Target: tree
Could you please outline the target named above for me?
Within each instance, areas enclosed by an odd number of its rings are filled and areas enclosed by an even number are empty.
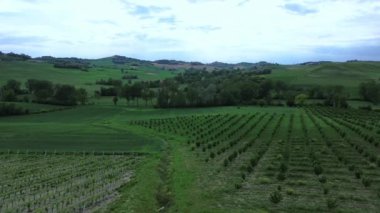
[[[348,95],[345,91],[343,86],[332,86],[327,88],[327,96],[325,101],[325,105],[340,108],[347,108],[348,106],[347,101]]]
[[[300,94],[296,96],[295,99],[295,104],[297,105],[301,105],[301,106],[305,104],[305,102],[308,98],[309,97],[305,94]]]
[[[380,103],[380,83],[378,83],[374,80],[372,80],[370,81],[361,83],[359,86],[359,92],[361,96],[362,96],[364,100],[369,101],[375,104],[376,104]]]
[[[13,90],[15,94],[20,94],[22,90],[21,89],[21,82],[11,79],[12,80],[8,80],[6,84],[3,87],[4,89],[9,90]]]
[[[14,90],[10,89],[2,88],[0,92],[1,100],[2,101],[6,101],[10,102],[18,100],[17,99],[16,92],[15,94]]]
[[[137,82],[133,84],[130,89],[131,89],[131,95],[132,99],[135,99],[137,103],[138,106],[139,104],[139,97],[140,99],[142,95],[142,91],[143,87],[142,83],[138,82]]]
[[[128,84],[126,84],[122,87],[121,92],[121,96],[125,98],[127,102],[127,105],[129,105],[129,101],[132,100],[132,93],[131,86]]]
[[[168,89],[164,87],[165,88],[161,88],[158,90],[157,105],[160,107],[169,107],[169,100],[170,96],[169,95],[169,91]]]
[[[88,95],[86,90],[82,88],[81,88],[77,90],[76,93],[77,101],[78,101],[83,105],[87,103],[88,99]]]
[[[195,106],[197,104],[198,100],[199,94],[197,89],[191,86],[189,86],[184,90],[186,94],[185,96],[186,96],[187,103],[191,106]]]
[[[149,98],[150,98],[150,89],[146,87],[145,86],[142,90],[141,94],[142,98],[145,102],[145,106],[147,106]]]
[[[283,81],[280,80],[276,81],[274,85],[274,89],[276,92],[276,96],[277,98],[281,98],[283,97],[283,93],[287,90],[288,86],[287,85],[284,81]]]
[[[153,90],[149,90],[149,96],[148,96],[151,103],[151,105],[153,105],[153,101],[152,101],[156,95],[156,94]]]
[[[273,87],[273,84],[271,80],[263,80],[265,81],[261,82],[259,90],[259,98],[265,98],[270,95],[271,91]]]
[[[240,87],[241,93],[240,91],[242,102],[249,103],[254,99],[258,97],[259,87],[257,83],[249,81],[248,81],[241,83],[241,89]]]
[[[76,105],[77,103],[77,92],[74,86],[68,85],[56,85],[55,88],[55,93],[53,97],[54,98],[54,102],[61,105]]]
[[[116,107],[118,101],[118,97],[116,96],[113,97],[113,102]]]
[[[30,93],[34,95],[37,102],[42,102],[44,103],[49,101],[48,99],[52,97],[54,94],[54,92],[53,83],[49,81],[43,80],[30,79],[26,82],[26,86]]]

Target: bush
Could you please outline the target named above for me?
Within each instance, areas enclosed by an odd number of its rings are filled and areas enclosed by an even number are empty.
[[[271,193],[269,198],[271,202],[276,204],[280,202],[283,198],[281,193],[277,190]]]
[[[289,188],[286,190],[286,194],[289,195],[294,195],[295,193],[295,191],[293,189]]]
[[[329,189],[326,185],[324,188],[323,186],[323,192],[326,196],[329,192]]]
[[[286,175],[284,173],[280,172],[277,176],[277,179],[280,181],[284,181],[286,179]]]
[[[327,178],[325,176],[321,175],[319,178],[319,182],[324,183],[328,182],[327,181]]]
[[[326,201],[328,209],[335,209],[337,206],[337,200],[332,198],[328,198],[330,199],[326,199],[328,200]]]
[[[280,171],[284,173],[285,172],[286,172],[288,168],[286,164],[285,163],[281,163],[280,167]]]
[[[358,179],[360,179],[362,175],[362,171],[360,170],[356,170],[355,173],[355,177]]]
[[[239,183],[236,183],[235,186],[236,189],[241,189],[242,187],[243,186]]]
[[[17,115],[21,115],[30,113],[29,112],[29,111],[24,109],[20,107],[18,107],[14,104],[12,104],[0,103],[0,116]]]
[[[365,187],[369,187],[371,184],[371,180],[368,179],[368,178],[364,178],[363,177],[362,182]]]
[[[323,171],[323,168],[318,164],[314,166],[314,171],[316,175],[320,175]]]

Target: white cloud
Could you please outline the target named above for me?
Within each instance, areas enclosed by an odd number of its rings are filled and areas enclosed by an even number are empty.
[[[335,56],[325,48],[339,49],[339,53],[356,49],[360,46],[369,46],[368,56],[373,59],[373,50],[380,47],[380,5],[380,1],[346,0],[305,0],[301,1],[283,0],[264,1],[256,0],[243,0],[239,1],[229,0],[164,0],[160,1],[146,0],[134,1],[119,0],[0,0],[0,51],[17,51],[37,55],[72,56],[94,58],[118,54],[146,59],[168,58],[195,61],[225,61],[229,62],[266,60],[287,63],[330,58],[330,60],[346,60]],[[361,59],[365,51],[360,49]],[[343,54],[352,57],[356,56],[351,54]]]

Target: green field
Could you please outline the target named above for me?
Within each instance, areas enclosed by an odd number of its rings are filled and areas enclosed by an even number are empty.
[[[87,72],[75,69],[54,68],[53,64],[43,63],[45,62],[17,61],[8,62],[0,61],[0,85],[3,85],[7,80],[12,79],[25,83],[29,79],[48,80],[58,84],[65,84],[74,85],[79,88],[85,88],[92,96],[94,91],[99,89],[100,85],[95,84],[97,80],[113,78],[114,79],[120,79],[127,73],[121,73],[121,68],[126,70],[128,75],[137,75],[139,80],[158,80],[176,76],[172,71],[162,70],[153,66],[142,65],[135,69],[131,70],[129,65],[111,65],[101,60],[93,62],[95,66],[91,68]],[[127,83],[127,80],[123,81]]]
[[[53,168],[61,168],[78,158],[82,164],[99,156],[108,160],[88,168],[104,167],[118,153],[147,153],[137,168],[125,171],[134,171],[131,180],[121,183],[116,179],[118,192],[107,200],[102,193],[98,197],[90,190],[97,184],[88,186],[90,191],[86,195],[90,198],[82,199],[88,209],[96,209],[100,211],[124,211],[149,212],[165,207],[171,212],[249,212],[253,209],[258,211],[315,212],[323,212],[331,210],[343,212],[357,212],[364,208],[369,212],[376,212],[380,207],[380,147],[380,113],[355,110],[341,110],[329,108],[239,107],[226,107],[187,109],[147,109],[99,104],[60,111],[33,115],[0,118],[3,169],[14,167],[10,172],[23,171],[25,159],[31,159],[28,163],[43,172],[41,178],[48,177],[49,170],[43,162],[52,160]],[[67,191],[59,195],[59,202],[48,208],[57,209],[80,208],[81,204],[71,203],[70,199],[76,199],[69,186],[64,186],[65,181],[60,175],[52,176],[62,185],[50,186],[49,192],[61,186]],[[42,196],[51,199],[52,194],[40,195],[43,188],[31,190],[29,196],[18,209],[40,209]],[[10,204],[16,192],[2,185],[3,209],[12,209],[16,203]],[[82,183],[90,173],[80,174],[74,182]],[[2,176],[2,183],[13,176]],[[114,165],[113,169],[124,169]],[[39,179],[31,174],[37,183]],[[95,172],[94,177],[102,177]]]
[[[67,107],[21,102],[13,103],[30,111],[29,115],[0,117],[0,212],[364,212],[378,212],[380,208],[380,112],[351,109],[340,109],[308,105],[302,107],[242,106],[191,108],[173,108],[161,109],[132,102],[128,105],[122,99],[114,106],[111,97],[91,98],[89,104],[71,107]],[[0,62],[0,86],[11,78],[24,82],[30,78],[50,80],[55,83],[68,84],[86,88],[91,95],[101,87],[95,84],[96,80],[122,77],[121,69],[127,70],[129,74],[138,76],[140,80],[158,80],[176,76],[174,72],[143,64],[133,68],[129,65],[114,65],[110,58],[91,61],[92,66],[87,72],[71,69],[56,69],[52,64],[32,62]],[[351,94],[350,98],[358,98],[358,83],[368,80],[380,78],[380,64],[376,62],[357,62],[353,63],[332,63],[313,65],[282,66],[266,77],[308,87],[315,85],[344,85]],[[349,101],[353,107],[368,106],[369,102]],[[308,104],[322,101],[309,100]]]

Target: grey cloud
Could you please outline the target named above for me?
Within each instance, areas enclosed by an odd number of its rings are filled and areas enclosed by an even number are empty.
[[[33,36],[14,36],[4,35],[0,35],[0,44],[8,44],[6,45],[14,44],[18,45],[25,44],[30,44],[44,42],[49,40],[49,39],[45,37]]]
[[[160,23],[171,24],[171,25],[176,23],[176,17],[174,16],[171,16],[167,17],[163,17],[158,19],[158,23]]]
[[[222,28],[220,27],[208,25],[202,25],[204,26],[201,26],[191,27],[187,29],[194,30],[198,30],[204,32],[209,32],[219,30]]]
[[[242,6],[250,2],[250,0],[242,0],[244,1],[240,1],[237,5],[238,6]]]
[[[288,3],[284,5],[281,7],[288,11],[295,14],[300,15],[306,15],[318,12],[316,9],[309,8],[300,4],[294,3]]]
[[[329,58],[329,60],[339,60],[341,61],[354,59],[363,60],[380,60],[380,44],[378,45],[351,46],[349,47],[338,47],[332,46],[318,47],[314,49],[315,54],[320,56],[320,58]]]
[[[223,2],[226,0],[188,0],[188,2],[193,3],[198,3],[213,2]]]
[[[119,25],[114,22],[115,21],[109,20],[90,20],[89,22],[93,24],[101,24],[110,25],[117,26]]]
[[[141,18],[153,18],[153,15],[159,13],[170,10],[170,8],[168,7],[161,7],[150,5],[148,6],[136,4],[126,0],[121,0],[121,1],[126,7],[130,14],[137,16]]]

